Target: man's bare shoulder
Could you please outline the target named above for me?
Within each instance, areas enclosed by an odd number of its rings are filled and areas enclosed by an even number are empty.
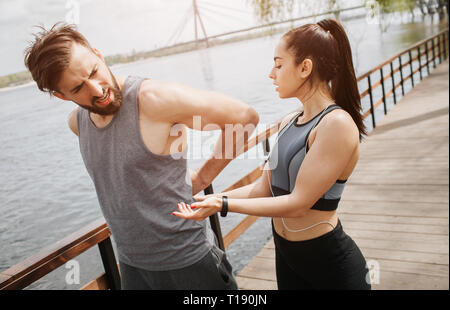
[[[77,107],[71,112],[70,113],[68,117],[68,123],[69,127],[72,131],[72,132],[78,136],[78,128],[77,117],[78,107]]]
[[[152,80],[144,80],[141,85],[139,91],[139,105],[141,110],[147,115],[152,118],[160,116],[168,111],[166,110],[170,110],[170,94],[175,95],[179,88],[177,84],[171,82]]]

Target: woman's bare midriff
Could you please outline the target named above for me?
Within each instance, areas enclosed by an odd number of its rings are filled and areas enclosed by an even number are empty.
[[[287,240],[294,241],[301,241],[313,239],[333,230],[333,227],[336,227],[338,220],[337,211],[327,211],[309,210],[306,215],[300,218],[284,218],[284,222],[290,230],[298,230],[306,228],[322,221],[329,221],[333,226],[326,223],[318,225],[304,231],[298,232],[291,232],[286,229],[283,224],[281,218],[273,218],[274,227],[277,234]]]

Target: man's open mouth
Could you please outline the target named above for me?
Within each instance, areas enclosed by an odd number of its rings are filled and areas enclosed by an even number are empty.
[[[108,105],[111,101],[110,95],[111,93],[110,89],[108,89],[105,94],[104,97],[96,101],[96,103],[102,106],[104,106]]]

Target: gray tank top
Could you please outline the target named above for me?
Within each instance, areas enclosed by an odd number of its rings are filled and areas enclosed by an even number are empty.
[[[331,105],[306,123],[298,125],[297,121],[301,113],[298,113],[279,133],[276,144],[268,160],[272,176],[271,185],[274,196],[286,195],[292,192],[295,185],[298,172],[308,150],[308,140],[311,132],[325,115],[335,109],[340,109],[341,107],[337,105]],[[322,211],[329,211],[336,210],[345,186],[346,180],[337,180],[335,184],[310,208]]]
[[[138,105],[138,92],[143,78],[127,77],[122,90],[123,100],[122,105],[108,125],[103,128],[97,128],[92,121],[87,110],[79,107],[77,115],[80,148],[82,157],[88,172],[94,183],[101,209],[117,246],[118,259],[131,266],[154,271],[178,269],[195,263],[205,256],[211,247],[210,238],[212,232],[206,223],[182,219],[171,214],[177,207],[177,202],[193,203],[191,182],[187,167],[185,152],[172,155],[158,155],[151,152],[144,143],[139,130]]]

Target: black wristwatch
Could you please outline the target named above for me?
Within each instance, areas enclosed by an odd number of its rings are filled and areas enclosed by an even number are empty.
[[[221,217],[226,217],[226,216],[228,212],[228,197],[226,196],[222,196],[222,209],[220,213]]]

